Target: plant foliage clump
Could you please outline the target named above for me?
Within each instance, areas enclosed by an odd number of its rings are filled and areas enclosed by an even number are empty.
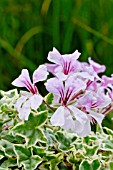
[[[59,127],[54,127],[50,125],[49,119],[51,116],[51,110],[47,109],[49,108],[43,104],[40,106],[41,110],[37,111],[31,111],[28,121],[21,121],[18,117],[17,112],[14,107],[15,101],[19,95],[16,89],[6,92],[1,91],[2,97],[0,101],[0,134],[1,132],[0,139],[0,170],[11,170],[15,169],[28,170],[59,170],[57,169],[64,170],[73,170],[77,169],[82,170],[104,170],[113,169],[113,131],[105,127],[103,129],[99,129],[96,133],[93,132],[85,138],[81,138],[71,131],[66,131]],[[46,96],[46,102],[50,104],[53,99],[52,93]]]

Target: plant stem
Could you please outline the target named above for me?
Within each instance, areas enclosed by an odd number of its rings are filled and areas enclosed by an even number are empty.
[[[43,101],[43,102],[48,108],[54,112],[56,111],[44,100]]]

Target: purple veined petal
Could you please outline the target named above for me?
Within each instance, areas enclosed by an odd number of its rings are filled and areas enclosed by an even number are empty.
[[[80,55],[80,54],[77,49],[73,54],[68,54],[62,55],[63,60],[62,64],[63,72],[65,75],[69,75],[70,73],[74,73],[76,70],[77,72],[78,66],[77,58],[78,59]]]
[[[41,65],[34,71],[33,76],[33,84],[37,83],[37,82],[46,80],[48,74],[46,65]]]
[[[86,83],[80,79],[76,79],[74,76],[70,76],[65,82],[65,95],[67,99],[68,97],[68,103],[71,99],[72,100],[77,96],[75,95],[81,91],[84,91],[86,88]]]
[[[77,101],[78,105],[80,105],[82,107],[86,108],[86,109],[88,112],[91,108],[93,103],[97,102],[97,98],[95,97],[94,96],[92,92],[91,91],[87,91],[84,95],[84,96],[77,100],[79,101]]]
[[[30,104],[32,109],[37,110],[38,107],[39,109],[39,107],[42,103],[43,99],[42,96],[34,94],[29,100],[30,100]]]
[[[90,121],[88,118],[87,120],[83,125],[82,131],[77,133],[79,137],[84,137],[88,136],[91,132],[91,128]]]
[[[56,64],[50,64],[46,63],[45,65],[46,65],[48,72],[53,73],[51,74],[55,75],[56,71],[55,72],[56,68],[60,65]]]
[[[28,90],[34,94],[38,92],[37,91],[36,87],[32,84],[30,79],[28,70],[27,69],[23,69],[20,76],[13,81],[12,84],[13,85],[19,87],[26,87]]]
[[[74,131],[75,127],[75,123],[73,119],[72,120],[72,115],[71,115],[69,110],[65,107],[64,109],[64,113],[65,117],[64,115],[65,121],[65,122],[63,126],[62,127],[63,129],[68,130],[70,129]]]
[[[87,115],[85,113],[74,106],[73,105],[69,105],[68,108],[71,110],[73,115],[76,119],[78,121],[83,125],[84,125],[84,124],[87,120]]]
[[[105,116],[103,114],[92,111],[90,111],[90,116],[94,118],[100,126],[101,128],[101,124]]]
[[[104,65],[101,65],[95,62],[89,57],[88,60],[90,64],[90,66],[91,64],[94,70],[97,74],[100,73],[104,72],[106,68]]]
[[[19,114],[19,118],[22,120],[28,120],[28,119],[30,112],[30,101],[28,100],[23,104],[22,108],[21,108],[18,110]]]
[[[50,120],[52,125],[55,126],[60,126],[60,127],[64,125],[65,121],[64,115],[65,117],[64,113],[65,115],[65,110],[63,106],[60,106],[54,113],[51,118]]]
[[[60,95],[58,96],[62,95],[59,93],[64,89],[62,81],[61,81],[56,78],[50,78],[50,80],[49,78],[45,84],[47,90],[52,93],[56,95]]]
[[[61,65],[63,61],[62,55],[60,54],[56,48],[53,48],[53,51],[49,52],[48,56],[48,60],[56,64],[57,64]]]
[[[28,70],[27,69],[23,69],[19,77],[15,79],[12,83],[12,85],[19,87],[25,87],[29,89],[29,87],[28,86],[32,84],[30,79]]]

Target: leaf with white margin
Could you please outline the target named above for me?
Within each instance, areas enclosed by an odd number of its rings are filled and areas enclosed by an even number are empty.
[[[36,144],[39,141],[43,142],[47,142],[47,139],[41,128],[45,123],[47,120],[47,113],[49,112],[45,111],[41,111],[43,112],[40,112],[36,114],[30,113],[30,115],[28,121],[25,121],[16,125],[13,129],[14,130],[12,131],[20,136],[24,137],[26,139],[26,143],[28,146],[32,146]]]
[[[32,170],[36,169],[36,168],[42,161],[41,157],[40,157],[37,155],[33,155],[31,149],[26,148],[25,146],[19,145],[15,145],[14,148],[15,153],[17,157],[17,162],[19,167],[21,167],[23,165],[25,169],[26,170]]]
[[[99,170],[100,168],[100,164],[99,160],[95,159],[97,160],[93,160],[92,162],[88,162],[87,160],[83,160],[80,165],[79,168],[79,170]]]

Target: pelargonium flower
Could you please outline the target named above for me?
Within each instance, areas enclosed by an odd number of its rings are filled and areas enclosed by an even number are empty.
[[[31,82],[28,70],[27,69],[23,69],[20,76],[13,81],[12,84],[13,85],[19,87],[26,87],[29,91],[30,92],[22,91],[21,96],[17,101],[16,106],[17,110],[19,113],[19,118],[23,120],[28,120],[28,117],[30,113],[30,110],[31,108],[35,110],[40,106],[43,100],[42,95],[41,97],[36,86],[36,83],[40,81],[42,81],[46,79],[48,74],[47,69],[45,65],[41,65],[34,71],[33,76],[33,83]]]
[[[102,80],[100,84],[101,88],[102,88],[107,91],[108,94],[112,101],[113,103],[113,75],[112,73],[111,77],[108,77],[104,75],[102,76]],[[113,108],[113,107],[111,108],[112,110]]]
[[[86,91],[86,92],[82,97],[77,100],[76,106],[80,108],[80,109],[86,113],[87,117],[87,122],[85,126],[84,124],[84,129],[81,131],[79,135],[82,136],[87,136],[91,131],[90,122],[93,123],[97,122],[100,126],[101,127],[102,120],[104,119],[105,115],[103,113],[104,109],[109,106],[110,102],[111,104],[111,98],[110,100],[109,96],[105,95],[101,89],[100,90],[99,88],[97,93],[95,93],[91,91]],[[89,129],[87,127],[87,134],[85,129],[88,125]]]
[[[52,116],[50,120],[53,126],[59,126],[67,130],[70,129],[71,129],[77,133],[79,134],[79,132],[83,130],[84,126],[85,123],[86,125],[87,118],[86,114],[75,106],[73,104],[76,102],[77,98],[86,87],[86,83],[81,80],[71,76],[65,82],[65,86],[64,83],[62,81],[56,78],[52,78],[48,80],[45,84],[47,90],[55,95],[55,99],[54,104],[59,105],[58,109],[55,112]],[[80,128],[78,128],[78,123],[80,126]],[[85,129],[86,131],[88,130],[86,129]]]
[[[106,68],[104,65],[101,65],[95,62],[89,57],[89,59],[88,57],[89,64],[85,62],[81,62],[81,70],[73,74],[77,76],[77,77],[81,77],[85,82],[86,80],[87,85],[86,90],[90,90],[89,89],[93,91],[96,91],[100,85],[98,82],[98,81],[102,81],[102,80],[98,75],[98,73],[104,72]]]
[[[61,55],[56,48],[53,48],[53,51],[49,52],[48,56],[48,60],[54,63],[55,64],[46,64],[48,71],[55,75],[57,77],[62,80],[66,80],[66,79],[68,76],[69,75],[73,73],[79,69],[81,68],[79,68],[80,66],[80,62],[76,60],[79,58],[80,54],[77,49],[74,53],[70,54]]]
[[[101,65],[95,62],[89,57],[88,60],[90,64],[93,68],[94,70],[97,74],[100,73],[104,72],[106,68],[105,65]]]

